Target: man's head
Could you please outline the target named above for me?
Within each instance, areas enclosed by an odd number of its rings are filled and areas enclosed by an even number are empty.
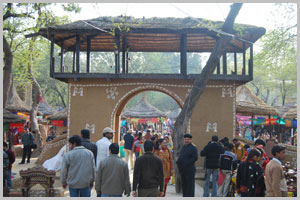
[[[184,144],[187,145],[191,144],[192,142],[192,135],[187,133],[187,134],[184,135]]]
[[[118,154],[119,152],[119,145],[117,143],[114,143],[110,144],[109,148],[110,154]]]
[[[232,150],[234,147],[235,146],[231,143],[224,143],[227,145],[225,145],[228,151],[232,151]]]
[[[213,135],[211,140],[215,142],[218,142],[218,136],[214,135],[214,137]]]
[[[109,138],[107,139],[112,139],[113,137],[113,133],[114,133],[116,132],[109,127],[107,127],[103,129],[103,136]]]
[[[89,139],[90,137],[90,131],[87,129],[83,129],[82,128],[81,133],[82,138]]]
[[[223,139],[224,141],[229,143],[229,138],[228,137],[224,137]]]
[[[265,140],[259,139],[258,138],[255,142],[255,146],[262,145],[263,147],[267,144],[263,141]]]
[[[8,146],[6,142],[3,142],[3,149],[6,150],[7,150]]]
[[[235,145],[239,143],[238,139],[235,138],[232,140],[234,145]]]
[[[76,135],[75,135],[71,137],[70,137],[68,141],[69,141],[70,145],[70,149],[72,150],[73,148],[77,146],[81,146],[81,140],[80,136]]]
[[[126,132],[129,134],[132,134],[132,129],[130,129]]]
[[[151,130],[149,128],[146,133],[146,134],[150,134],[151,132]]]
[[[152,152],[153,150],[154,145],[152,141],[145,141],[144,146],[145,153],[146,152]]]
[[[279,160],[284,160],[285,156],[285,147],[279,145],[275,145],[274,147],[273,145],[272,151],[272,155],[278,159]]]

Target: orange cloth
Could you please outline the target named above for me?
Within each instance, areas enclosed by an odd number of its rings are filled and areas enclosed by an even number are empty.
[[[171,172],[173,169],[173,160],[171,152],[170,153],[169,149],[164,149],[166,150],[154,150],[154,155],[155,155],[161,159],[163,164],[164,176],[165,180],[166,179],[171,177]]]

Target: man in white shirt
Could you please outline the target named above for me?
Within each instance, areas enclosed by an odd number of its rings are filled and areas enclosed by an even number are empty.
[[[99,140],[96,142],[97,150],[97,160],[96,164],[97,170],[98,170],[100,163],[103,160],[109,156],[109,147],[111,143],[111,139],[113,138],[113,134],[116,132],[109,127],[107,127],[103,129],[103,138]]]

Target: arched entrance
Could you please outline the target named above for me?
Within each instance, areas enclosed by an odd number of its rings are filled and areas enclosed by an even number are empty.
[[[121,114],[126,104],[135,96],[143,92],[150,91],[154,91],[163,93],[167,95],[173,99],[179,106],[182,110],[183,103],[184,103],[180,97],[174,93],[162,87],[144,86],[143,87],[139,87],[132,90],[127,93],[122,97],[115,107],[114,111],[113,111],[111,119],[113,119],[111,123],[114,130],[116,130],[116,134],[114,138],[115,143],[116,142],[121,142],[119,141],[120,137],[120,128]]]

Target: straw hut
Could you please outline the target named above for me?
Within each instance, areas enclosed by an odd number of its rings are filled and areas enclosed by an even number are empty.
[[[50,120],[56,120],[63,121],[67,121],[67,110],[66,108],[58,112],[56,112],[48,117],[47,119]],[[58,135],[59,135],[65,131],[67,131],[67,126],[57,126],[56,129]]]
[[[151,118],[164,117],[167,115],[149,103],[146,98],[146,95],[143,95],[143,96],[139,103],[138,103],[130,109],[126,110],[122,113],[122,116],[126,117],[139,118]]]
[[[277,109],[265,103],[259,98],[251,92],[251,91],[247,86],[243,85],[237,88],[236,95],[236,113],[240,113],[239,114],[251,116],[256,115],[279,115],[279,113]]]
[[[181,110],[182,109],[178,108],[176,109],[170,110],[167,114],[167,118],[172,119],[176,119],[179,114]]]
[[[39,104],[38,111],[43,115],[51,115],[57,112],[54,108],[47,103],[45,99],[44,101],[43,101]]]
[[[297,107],[289,109],[285,114],[284,112],[283,118],[292,119],[296,119],[297,117]]]
[[[3,124],[18,123],[25,123],[26,121],[26,120],[21,118],[17,115],[12,113],[9,111],[5,109],[3,111]]]
[[[14,85],[13,80],[9,91],[9,92],[7,104],[5,108],[10,111],[14,111],[26,113],[30,113],[31,109],[31,107],[27,105],[24,101],[21,100],[18,94]]]

